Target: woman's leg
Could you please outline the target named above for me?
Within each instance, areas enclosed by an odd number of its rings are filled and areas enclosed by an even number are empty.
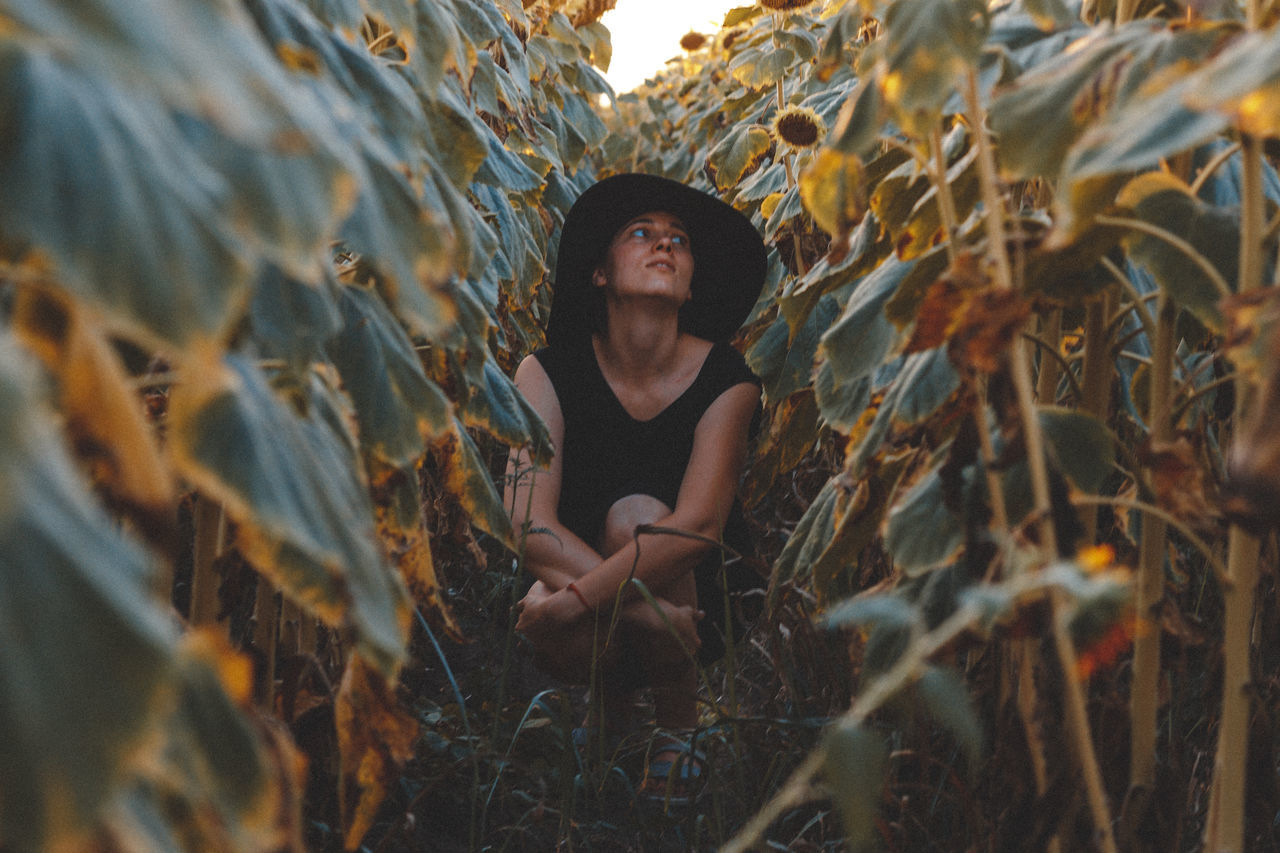
[[[643,598],[633,604],[640,618],[628,621],[623,629],[629,636],[628,646],[640,657],[640,668],[653,691],[656,721],[660,727],[688,729],[697,725],[696,699],[697,677],[695,666],[689,655],[697,651],[673,635],[662,618]],[[600,545],[601,554],[614,554],[634,539],[636,526],[653,523],[670,514],[671,510],[661,501],[649,495],[631,495],[617,501],[608,512]],[[697,621],[697,590],[693,572],[688,572],[672,583],[660,589],[651,589],[668,621],[692,620],[691,625]],[[612,695],[606,686],[603,699],[606,711],[632,702],[633,690],[627,690],[624,696]],[[645,535],[641,535],[639,542],[643,549]]]

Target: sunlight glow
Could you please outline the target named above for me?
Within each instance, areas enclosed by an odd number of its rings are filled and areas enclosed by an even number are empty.
[[[610,70],[604,75],[618,95],[630,91],[658,72],[668,60],[677,57],[682,53],[679,43],[680,38],[692,29],[710,36],[718,32],[725,15],[732,8],[750,4],[750,0],[618,0],[617,6],[602,17],[601,22],[611,33],[613,52]]]

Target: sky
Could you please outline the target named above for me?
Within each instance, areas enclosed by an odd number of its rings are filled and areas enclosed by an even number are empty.
[[[613,51],[610,69],[605,75],[616,93],[622,94],[638,86],[661,69],[667,60],[681,54],[679,39],[691,29],[709,35],[718,31],[727,11],[735,7],[750,4],[751,0],[618,0],[615,8],[604,14],[600,22],[610,30]]]

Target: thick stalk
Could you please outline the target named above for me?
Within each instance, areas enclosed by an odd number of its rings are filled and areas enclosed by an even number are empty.
[[[1067,725],[1085,788],[1099,848],[1105,853],[1112,853],[1116,850],[1106,796],[1092,740],[1083,690],[1076,678],[1076,657],[1069,631],[1070,607],[1064,593],[1058,592],[1053,595],[1055,648],[1062,669]],[[1057,557],[1057,544],[1051,517],[1051,503],[1043,437],[1038,421],[1029,361],[1025,347],[1015,345],[1009,349],[1010,367],[1020,409],[1037,518],[1042,558],[1047,562]],[[999,287],[1013,289],[1012,272],[1004,236],[1004,210],[993,153],[986,130],[986,115],[980,99],[977,72],[971,67],[966,73],[964,85],[969,117],[979,151],[978,160],[987,227],[988,252],[995,266]]]
[[[1203,848],[1214,853],[1237,853],[1244,850],[1244,812],[1251,691],[1250,652],[1255,590],[1258,579],[1259,541],[1237,526],[1230,527],[1227,568],[1231,584],[1223,590],[1224,608],[1224,656],[1223,701],[1211,793]],[[1253,136],[1242,137],[1242,211],[1241,215],[1240,290],[1244,292],[1260,287],[1262,278],[1262,231],[1264,219],[1261,142]],[[1239,429],[1247,417],[1252,389],[1243,377],[1236,382],[1235,428]]]
[[[1158,697],[1158,683],[1160,668],[1160,629],[1156,612],[1163,595],[1164,561],[1167,548],[1167,527],[1162,519],[1146,515],[1142,521],[1142,541],[1135,590],[1135,615],[1137,622],[1134,641],[1133,672],[1130,691],[1131,743],[1129,797],[1126,804],[1125,826],[1136,826],[1155,781]],[[1152,444],[1166,443],[1172,436],[1169,400],[1173,384],[1174,348],[1176,309],[1169,299],[1161,297],[1151,370],[1148,416]]]
[[[945,233],[945,245],[949,262],[954,268],[957,253],[954,241],[957,225],[957,217],[953,194],[947,179],[947,167],[941,125],[934,126],[930,139],[934,181],[941,222]]]
[[[1110,392],[1114,368],[1111,352],[1111,339],[1108,323],[1112,310],[1111,288],[1107,288],[1088,304],[1084,329],[1085,351],[1082,372],[1080,409],[1105,423],[1109,414]],[[1079,509],[1081,521],[1084,527],[1084,539],[1087,544],[1093,544],[1096,538],[1097,516],[1097,507],[1086,506]]]
[[[261,668],[255,671],[255,690],[257,702],[262,709],[271,710],[274,706],[275,661],[277,648],[278,611],[275,588],[264,576],[259,575],[257,580],[256,599],[253,614],[253,645],[261,656]]]
[[[1135,17],[1140,0],[1119,0],[1117,5],[1116,20],[1117,25],[1126,23],[1133,20]]]
[[[221,504],[199,494],[194,501],[194,523],[193,567],[191,587],[191,596],[188,620],[192,626],[212,625],[216,622],[219,609],[218,592],[219,578],[214,566],[215,560],[225,551],[227,534],[225,513]]]
[[[1061,375],[1061,366],[1059,360],[1046,353],[1041,353],[1036,395],[1038,402],[1043,405],[1052,405],[1056,403],[1057,391]],[[1047,316],[1043,317],[1040,331],[1041,337],[1058,352],[1061,344],[1062,309],[1053,309]]]

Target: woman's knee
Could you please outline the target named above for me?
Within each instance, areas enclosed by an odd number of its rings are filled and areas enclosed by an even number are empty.
[[[653,496],[642,494],[633,494],[620,499],[611,506],[606,516],[600,544],[602,553],[607,556],[621,549],[634,538],[636,526],[654,523],[671,514],[672,510],[664,502]]]

